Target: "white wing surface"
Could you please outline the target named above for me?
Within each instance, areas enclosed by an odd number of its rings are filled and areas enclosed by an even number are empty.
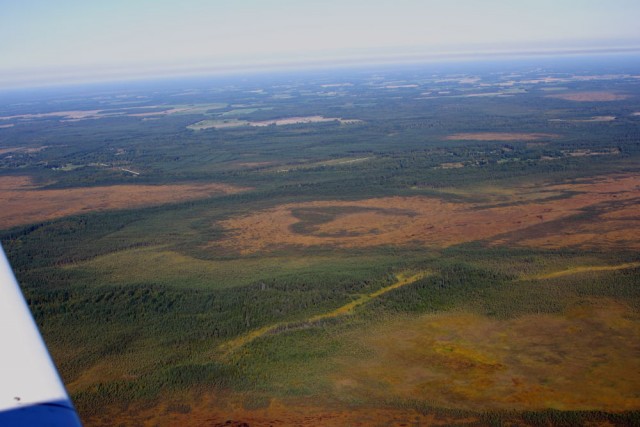
[[[3,250],[0,247],[0,426],[81,426],[80,422],[31,314],[22,294]]]

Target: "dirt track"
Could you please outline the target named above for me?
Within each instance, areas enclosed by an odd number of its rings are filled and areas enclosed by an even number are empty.
[[[429,274],[425,272],[407,276],[399,274],[396,282],[370,294],[366,294],[332,311],[316,315],[302,321],[292,322],[283,322],[263,327],[252,331],[244,335],[238,337],[225,343],[222,349],[223,353],[227,356],[243,346],[262,336],[275,333],[279,330],[283,330],[301,324],[307,323],[312,324],[324,320],[352,314],[355,309],[371,300],[391,291],[413,283],[427,276]]]

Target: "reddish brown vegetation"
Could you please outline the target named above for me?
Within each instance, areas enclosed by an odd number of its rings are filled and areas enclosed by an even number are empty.
[[[605,91],[588,91],[584,92],[579,92],[560,94],[548,95],[548,97],[572,101],[583,102],[599,102],[616,101],[628,99],[629,95]]]
[[[206,426],[232,427],[283,426],[315,427],[372,426],[378,425],[393,426],[408,426],[412,425],[429,426],[462,425],[477,425],[478,419],[470,417],[447,417],[440,415],[422,413],[409,409],[404,410],[377,405],[373,406],[350,406],[320,399],[270,399],[266,408],[247,409],[243,396],[236,394],[218,393],[195,396],[186,403],[174,404],[163,402],[154,407],[137,410],[130,407],[128,411],[115,410],[107,416],[83,420],[87,425],[100,426],[109,426],[121,423],[125,425],[140,423],[156,426],[183,426],[187,427]],[[185,413],[171,409],[174,407],[185,408]]]
[[[640,248],[640,227],[635,200],[640,200],[640,176],[631,175],[603,178],[593,181],[550,186],[541,191],[528,187],[517,188],[512,200],[520,203],[491,206],[475,203],[454,203],[431,197],[391,197],[352,201],[322,201],[288,204],[221,222],[222,226],[228,230],[228,237],[221,243],[226,247],[245,253],[295,246],[301,247],[322,245],[347,248],[410,244],[431,247],[445,247],[465,242],[487,239],[493,239],[495,244],[508,244],[559,246],[587,244],[595,246],[623,244],[626,248]],[[587,208],[597,207],[603,211],[598,221],[572,218]],[[301,211],[323,214],[327,220],[316,224],[306,223],[296,216]],[[537,194],[538,199],[518,199],[518,192]],[[566,191],[566,198],[544,200],[547,194],[561,194]],[[615,214],[621,208],[623,213]]]
[[[212,183],[208,184],[183,184],[156,186],[148,185],[122,185],[45,190],[36,188],[28,177],[0,177],[0,229],[47,220],[89,211],[130,208],[171,203],[242,191],[242,188],[223,184]]]

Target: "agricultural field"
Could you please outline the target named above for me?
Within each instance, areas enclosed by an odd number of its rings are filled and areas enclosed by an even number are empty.
[[[640,57],[608,55],[390,66],[66,87],[0,93],[0,238],[74,403],[85,425],[341,426],[351,425],[630,425],[640,422],[640,70]]]

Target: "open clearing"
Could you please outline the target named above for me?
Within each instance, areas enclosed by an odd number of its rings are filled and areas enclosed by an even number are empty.
[[[225,108],[229,104],[223,103],[212,103],[208,104],[176,105],[158,105],[135,107],[127,107],[123,108],[115,107],[103,109],[89,110],[58,111],[54,112],[29,114],[23,114],[8,116],[0,116],[0,120],[8,120],[17,119],[23,121],[29,121],[34,119],[49,118],[59,118],[63,121],[77,121],[89,119],[98,119],[119,116],[139,117],[162,116],[177,114],[203,114],[210,110]],[[158,111],[135,113],[141,109],[159,109]],[[10,128],[13,124],[1,126]]]
[[[437,198],[420,196],[410,197],[390,197],[351,201],[320,201],[286,204],[245,216],[219,222],[227,231],[227,237],[220,242],[226,248],[245,254],[289,247],[329,246],[346,248],[369,247],[388,245],[417,245],[436,248],[485,239],[494,239],[494,244],[516,244],[530,246],[552,246],[563,247],[575,245],[640,248],[640,220],[636,201],[640,199],[640,176],[630,175],[601,178],[596,180],[549,186],[535,198],[524,200],[513,197],[518,203],[494,205],[447,202]],[[602,211],[597,218],[567,220],[597,205]],[[550,194],[564,194],[563,198],[548,198]],[[625,216],[616,216],[616,212],[621,209],[625,212]],[[531,188],[522,187],[521,192],[532,192]],[[636,215],[629,218],[629,211]],[[536,233],[528,233],[530,227]]]
[[[207,104],[195,104],[163,106],[159,106],[145,107],[148,108],[161,108],[160,111],[141,113],[131,113],[127,112],[126,115],[132,117],[166,116],[176,114],[204,114],[211,110],[224,109],[229,104],[223,103],[209,103]],[[127,109],[128,110],[134,110],[135,107]]]
[[[47,148],[49,148],[49,146],[40,146],[38,147],[15,147],[1,148],[0,151],[0,155],[10,153],[36,153],[41,151]]]
[[[583,92],[578,92],[559,94],[547,95],[547,97],[571,101],[584,102],[597,102],[618,101],[628,99],[629,95],[606,91],[587,91]]]
[[[556,138],[559,135],[542,133],[518,133],[496,132],[479,132],[477,133],[457,133],[446,137],[447,140],[463,140],[486,141],[534,141],[544,139]]]
[[[367,161],[372,159],[375,157],[361,157],[357,158],[349,157],[339,158],[307,163],[288,164],[268,169],[267,171],[272,172],[284,173],[296,170],[301,170],[317,168],[321,167],[342,166],[350,165]]]
[[[616,120],[616,116],[612,116],[594,116],[588,119],[549,119],[550,122],[561,122],[582,123],[589,123],[606,122],[610,122]]]
[[[264,161],[260,161],[262,162],[244,162],[232,163],[232,166],[239,168],[261,168],[273,165],[274,162]]]
[[[214,183],[204,184],[146,185],[119,185],[95,187],[83,187],[67,189],[39,189],[33,185],[29,177],[19,176],[17,177],[0,177],[0,229],[6,229],[14,226],[38,222],[90,211],[98,211],[112,209],[120,209],[172,203],[224,194],[236,193],[246,189],[223,184]]]
[[[128,283],[135,282],[161,283],[174,287],[196,288],[201,287],[222,289],[222,288],[238,286],[280,276],[304,276],[312,272],[331,268],[335,269],[340,277],[349,277],[349,273],[367,268],[367,261],[375,263],[384,260],[369,256],[365,259],[358,257],[344,257],[337,259],[331,256],[282,256],[245,258],[218,260],[203,260],[179,253],[162,246],[149,246],[118,251],[65,267],[71,270],[90,271],[94,279],[101,284],[121,286]]]
[[[330,118],[322,116],[306,116],[302,117],[293,117],[261,121],[252,121],[233,119],[220,119],[204,120],[187,126],[188,129],[195,130],[201,130],[213,128],[217,129],[232,128],[245,126],[260,127],[270,126],[273,125],[278,126],[298,124],[318,123],[327,122],[338,122],[341,124],[350,124],[362,122],[360,120],[354,119]]]
[[[15,119],[28,120],[33,119],[55,117],[59,117],[69,119],[79,119],[94,118],[99,117],[99,113],[104,110],[75,110],[73,111],[61,111],[45,113],[25,114],[16,115],[10,116],[4,116],[0,117],[0,120],[6,120]]]
[[[369,399],[394,397],[427,401],[436,406],[481,410],[494,409],[533,410],[547,408],[570,410],[631,410],[640,408],[640,398],[637,394],[640,384],[640,360],[637,355],[640,338],[640,317],[625,304],[602,299],[580,303],[559,315],[542,314],[528,315],[508,320],[498,320],[471,313],[459,312],[425,315],[385,321],[367,331],[357,331],[349,338],[353,345],[352,354],[337,357],[341,367],[334,376],[334,391],[357,398]]]

